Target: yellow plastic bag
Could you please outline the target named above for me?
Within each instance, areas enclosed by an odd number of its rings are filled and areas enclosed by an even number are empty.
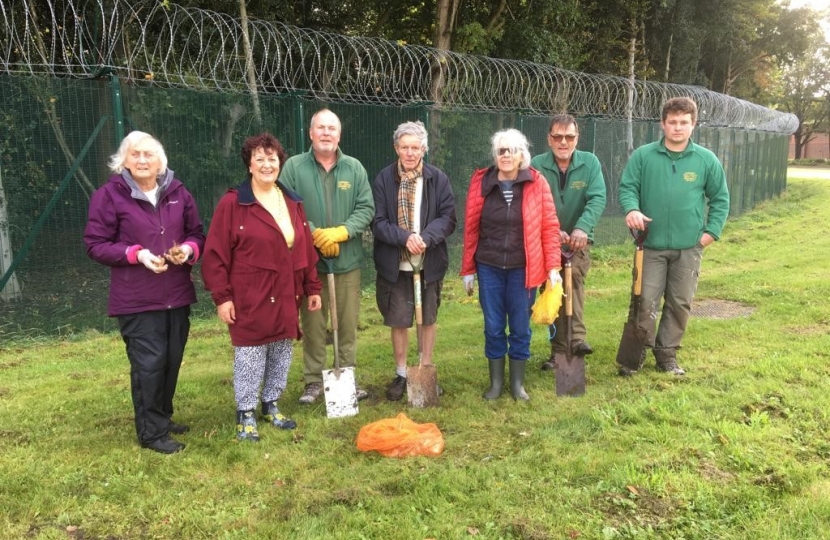
[[[430,456],[438,456],[444,451],[444,442],[443,435],[435,423],[418,424],[409,419],[405,414],[401,413],[394,418],[383,419],[366,425],[359,431],[356,442],[358,450],[365,452],[375,451],[387,457]]]
[[[537,298],[532,308],[532,312],[531,319],[534,323],[547,326],[553,324],[558,316],[560,308],[562,304],[563,292],[563,288],[560,281],[555,286],[551,284],[551,280],[547,280],[545,286],[544,290]]]

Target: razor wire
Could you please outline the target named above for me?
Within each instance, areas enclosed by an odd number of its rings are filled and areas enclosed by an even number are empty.
[[[110,72],[134,82],[219,92],[288,94],[311,100],[394,106],[420,105],[438,109],[520,113],[545,116],[557,112],[613,119],[658,120],[665,99],[686,95],[698,103],[700,124],[791,134],[799,127],[797,117],[697,86],[652,82],[570,71],[545,64],[470,55],[370,37],[351,37],[254,19],[248,21],[251,63],[245,48],[241,21],[229,15],[155,0],[53,0],[45,3],[26,0],[0,0],[0,71],[7,73],[87,78]],[[254,71],[257,88],[250,88],[247,82],[249,69]]]

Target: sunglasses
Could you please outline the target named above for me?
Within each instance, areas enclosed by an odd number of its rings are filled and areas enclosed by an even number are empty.
[[[519,150],[515,148],[499,148],[498,151],[498,155],[501,156],[508,155],[506,154],[514,155],[519,153]]]
[[[559,134],[549,134],[548,136],[555,142],[560,143],[564,138],[568,143],[572,142],[576,139],[577,135],[573,134],[567,134],[563,135]]]

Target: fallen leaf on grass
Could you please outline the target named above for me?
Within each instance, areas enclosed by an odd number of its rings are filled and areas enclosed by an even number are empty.
[[[474,536],[478,535],[479,534],[479,530],[476,528],[472,527],[468,527],[467,530],[468,534]]]
[[[628,485],[627,488],[630,493],[636,496],[639,496],[639,493],[636,487],[631,485]]]

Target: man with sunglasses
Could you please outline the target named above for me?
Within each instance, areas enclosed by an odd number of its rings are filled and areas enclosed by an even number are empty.
[[[543,370],[554,369],[554,357],[557,352],[565,354],[569,345],[573,354],[584,355],[592,354],[593,350],[586,340],[586,327],[584,321],[585,278],[591,265],[590,247],[593,242],[593,231],[603,212],[606,204],[606,187],[599,160],[591,152],[576,150],[579,132],[575,118],[568,114],[557,114],[551,118],[547,139],[550,150],[531,159],[531,165],[545,176],[551,188],[560,225],[560,239],[563,252],[573,251],[572,263],[573,295],[573,321],[572,343],[566,343],[566,331],[555,332],[555,326],[551,326],[551,350],[549,359],[541,365]],[[564,301],[557,321],[565,321]]]

